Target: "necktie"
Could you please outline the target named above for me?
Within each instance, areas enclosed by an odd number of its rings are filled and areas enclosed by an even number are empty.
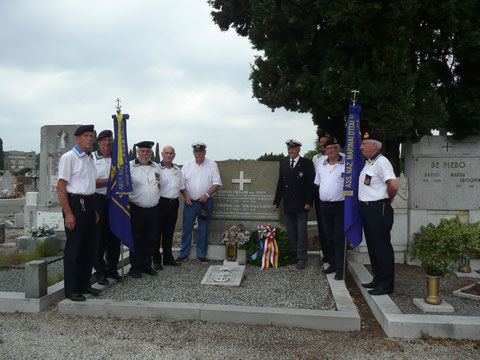
[[[291,161],[291,164],[290,166],[293,170],[294,166],[294,162],[295,162],[293,158]]]

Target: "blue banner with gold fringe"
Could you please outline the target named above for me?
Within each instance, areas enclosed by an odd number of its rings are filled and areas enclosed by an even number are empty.
[[[133,191],[129,165],[128,150],[126,128],[126,121],[129,117],[128,113],[123,115],[118,108],[117,114],[112,116],[114,123],[114,141],[112,151],[111,169],[107,187],[107,198],[109,201],[109,218],[111,231],[133,252],[134,250],[131,226],[129,196],[127,195]]]
[[[355,247],[361,243],[362,239],[362,223],[360,217],[360,209],[358,199],[358,192],[359,176],[363,166],[362,156],[360,148],[361,143],[360,136],[360,119],[361,105],[350,105],[347,125],[346,140],[345,172],[343,193],[345,197],[344,210],[344,229],[345,235],[351,244]]]

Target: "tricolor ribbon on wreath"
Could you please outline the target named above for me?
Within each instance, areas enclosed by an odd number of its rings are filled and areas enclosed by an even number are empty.
[[[254,260],[262,253],[262,261],[261,270],[265,270],[269,268],[269,264],[271,263],[273,267],[278,268],[278,246],[275,237],[276,229],[272,228],[270,224],[265,226],[261,225],[257,226],[260,250],[256,253],[251,256],[251,259]]]

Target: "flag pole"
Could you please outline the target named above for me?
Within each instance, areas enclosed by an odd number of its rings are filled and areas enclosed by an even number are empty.
[[[120,241],[120,248],[121,268],[122,284],[124,284],[124,248],[123,243],[124,242]],[[120,100],[118,97],[116,100],[116,111],[117,115],[120,114],[121,111]]]

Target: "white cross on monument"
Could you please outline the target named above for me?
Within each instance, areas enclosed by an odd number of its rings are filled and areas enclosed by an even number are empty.
[[[232,179],[232,184],[239,184],[239,190],[242,191],[244,190],[244,184],[249,184],[251,183],[251,179],[245,179],[244,176],[244,171],[240,171],[240,178],[238,179]]]

